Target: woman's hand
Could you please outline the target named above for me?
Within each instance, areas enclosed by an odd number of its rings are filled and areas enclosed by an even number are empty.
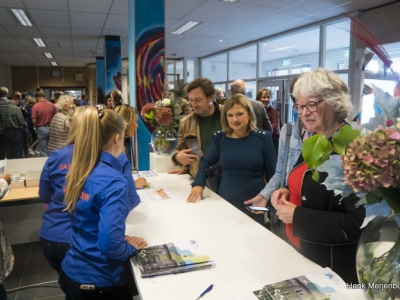
[[[259,195],[258,195],[253,198],[249,200],[244,201],[244,205],[254,206],[259,207],[266,207],[267,201],[263,196]],[[263,214],[266,212],[262,211],[252,211],[252,213],[259,214]]]
[[[125,236],[124,240],[128,243],[132,245],[137,249],[141,249],[147,246],[147,242],[142,238],[133,236]]]
[[[144,177],[140,177],[134,181],[135,183],[136,190],[137,189],[142,188],[148,185],[147,181]]]
[[[6,173],[1,175],[0,174],[0,179],[2,179],[6,180],[6,181],[8,184],[9,186],[11,183],[11,178],[10,174]]]
[[[176,167],[172,169],[171,169],[166,173],[171,174],[176,174],[180,175],[189,173],[187,168],[180,167],[176,168]]]
[[[276,210],[277,208],[277,206],[282,204],[282,200],[284,200],[288,201],[289,199],[290,194],[288,189],[284,188],[279,188],[279,189],[273,192],[271,196],[271,204],[273,205]]]
[[[200,195],[200,199],[204,199],[203,193],[204,189],[204,187],[200,186],[196,186],[192,187],[191,191],[187,199],[187,202],[190,203],[195,203],[198,199]]]
[[[278,205],[276,209],[276,214],[280,220],[286,224],[292,224],[293,222],[293,218],[294,212],[297,206],[294,204],[284,199],[282,199],[282,204]]]

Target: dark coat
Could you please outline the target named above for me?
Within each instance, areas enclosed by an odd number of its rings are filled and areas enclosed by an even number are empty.
[[[354,194],[342,199],[340,195],[334,196],[334,191],[326,189],[325,185],[320,184],[327,178],[327,174],[320,172],[320,178],[319,183],[313,180],[311,171],[307,170],[305,173],[301,190],[301,207],[296,207],[293,218],[293,236],[300,238],[300,249],[296,249],[306,257],[323,267],[329,267],[339,275],[348,283],[358,283],[355,263],[357,243],[362,231],[360,227],[365,217],[365,210],[363,206],[356,207],[355,204],[360,200]]]

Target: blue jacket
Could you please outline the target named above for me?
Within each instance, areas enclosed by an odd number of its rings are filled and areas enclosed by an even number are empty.
[[[71,226],[68,213],[63,211],[64,207],[65,209],[63,188],[65,185],[65,176],[67,175],[72,159],[73,145],[69,145],[60,149],[52,151],[46,162],[41,174],[39,190],[39,196],[43,202],[48,203],[48,207],[43,216],[42,221],[42,226],[40,232],[40,236],[45,239],[53,242],[70,243],[71,235]],[[130,210],[137,206],[141,202],[137,193],[131,172],[131,165],[125,154],[122,152],[118,158],[123,170],[123,174],[127,180],[129,197]]]
[[[128,190],[125,177],[121,174],[122,170],[121,166],[117,159],[107,152],[101,152],[100,159],[84,184],[82,193],[76,204],[76,208],[70,215],[72,231],[71,247],[62,263],[62,269],[71,279],[80,284],[92,284],[99,287],[119,286],[126,283],[126,278],[123,266],[123,262],[134,254],[136,248],[124,241],[125,231],[125,221],[129,211],[129,205],[125,200],[128,196]]]
[[[275,174],[269,181],[265,187],[259,194],[269,201],[272,193],[279,188],[282,176],[285,176],[285,180],[284,182],[286,185],[288,175],[293,168],[299,157],[301,153],[302,149],[301,128],[301,124],[300,119],[297,119],[295,123],[292,126],[292,133],[290,139],[288,159],[286,170],[284,174],[282,168],[283,168],[284,152],[286,141],[286,133],[287,125],[283,125],[280,135],[278,153],[278,157]]]

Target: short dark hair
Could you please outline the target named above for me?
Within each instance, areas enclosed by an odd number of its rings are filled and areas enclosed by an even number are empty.
[[[185,90],[187,94],[188,93],[193,90],[199,87],[202,89],[206,97],[210,97],[215,95],[215,87],[213,83],[210,79],[201,77],[198,78],[192,81],[185,86]]]
[[[40,90],[41,91],[37,91],[35,94],[35,98],[44,97],[45,97],[45,96],[44,92]]]

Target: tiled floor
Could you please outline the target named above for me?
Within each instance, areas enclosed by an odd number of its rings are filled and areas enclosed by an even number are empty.
[[[52,269],[44,257],[42,251],[39,241],[25,244],[12,245],[14,253],[15,259],[14,267],[11,273],[5,280],[5,287],[8,293],[8,300],[31,300],[35,299],[58,300],[62,300],[66,298],[59,286],[57,282],[58,276],[57,272]],[[21,287],[38,284],[39,283],[45,283],[41,285],[20,290],[19,291],[9,292],[11,290]]]

